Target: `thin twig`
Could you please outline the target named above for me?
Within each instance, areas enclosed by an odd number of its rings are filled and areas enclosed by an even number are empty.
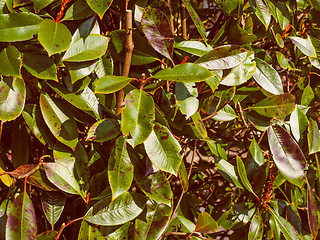
[[[248,128],[248,125],[244,117],[242,108],[240,102],[238,102],[239,112],[240,112],[240,116],[246,128]]]
[[[2,133],[3,129],[3,125],[4,123],[5,122],[1,121],[0,126],[0,143],[1,141]]]
[[[187,31],[186,16],[186,8],[184,2],[181,0],[181,18],[182,36],[184,40],[187,40]]]

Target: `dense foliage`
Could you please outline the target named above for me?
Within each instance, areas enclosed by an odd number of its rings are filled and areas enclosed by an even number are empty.
[[[261,239],[317,239],[319,224],[320,169],[318,156],[320,149],[319,115],[320,87],[319,75],[320,63],[317,57],[320,53],[320,3],[316,0],[219,0],[212,1],[132,0],[0,0],[0,204],[0,239],[35,239],[42,240],[65,239]]]

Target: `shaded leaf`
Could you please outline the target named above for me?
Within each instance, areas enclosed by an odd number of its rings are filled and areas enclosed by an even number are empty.
[[[273,155],[273,159],[277,167],[283,176],[291,183],[299,187],[303,185],[304,181],[303,180],[305,175],[304,171],[306,168],[306,160],[304,155],[302,151],[299,146],[291,136],[290,134],[286,132],[283,128],[278,125],[274,125],[269,127],[268,132],[268,138],[270,149]]]
[[[25,240],[23,239],[33,240],[37,239],[37,224],[35,210],[33,206],[32,202],[30,198],[26,192],[22,192],[16,197],[14,201],[7,219],[6,228],[6,239],[18,239]]]
[[[301,105],[308,106],[309,106],[310,102],[314,99],[314,92],[310,85],[308,85],[304,88],[303,93],[301,99]]]
[[[110,76],[105,76],[98,79],[95,83],[95,93],[108,94],[113,93],[121,89],[127,85],[133,78],[126,77],[122,76],[108,75]]]
[[[104,142],[112,139],[116,137],[120,132],[120,125],[118,121],[114,119],[108,118],[109,119],[104,119],[97,122],[90,127],[86,140],[86,141],[90,140],[91,141],[100,142]]]
[[[307,211],[309,227],[313,237],[313,239],[316,239],[318,234],[318,226],[319,222],[318,217],[317,202],[313,192],[308,183],[307,198]]]
[[[243,186],[256,197],[258,198],[258,197],[255,192],[254,192],[250,183],[248,179],[245,166],[242,160],[238,155],[236,158],[237,164],[237,168],[239,176],[241,180]]]
[[[262,239],[263,235],[263,228],[264,228],[262,219],[260,214],[259,213],[255,213],[252,219],[251,218],[251,223],[249,228],[248,239],[249,240],[257,240]]]
[[[0,42],[12,42],[28,40],[33,38],[33,35],[38,33],[39,25],[43,19],[38,16],[32,13],[22,12],[20,13],[0,14],[0,22],[2,23],[0,26]]]
[[[33,3],[35,12],[37,13],[42,9],[47,6],[55,0],[34,0],[32,1]]]
[[[0,74],[6,76],[8,76],[19,77],[21,73],[21,67],[22,63],[21,59],[21,55],[17,48],[13,46],[8,46],[7,48],[3,49],[0,53]]]
[[[71,81],[71,83],[74,83],[80,79],[91,74],[94,70],[96,67],[98,62],[96,58],[95,60],[80,62],[66,62],[66,64],[65,64],[67,67],[70,75]]]
[[[83,220],[80,227],[78,236],[78,240],[83,240],[102,239],[102,235],[99,230],[95,225],[91,224],[84,220]]]
[[[311,154],[316,153],[320,151],[320,134],[318,124],[316,121],[311,118],[310,117],[308,127],[308,131],[307,138],[308,136],[309,154]]]
[[[77,20],[86,18],[93,15],[94,13],[85,0],[79,0],[77,1],[69,7],[65,13],[64,18],[61,20]]]
[[[202,212],[198,217],[196,223],[195,232],[204,233],[210,234],[215,232],[219,230],[220,228],[217,222],[213,219],[209,213],[205,212]]]
[[[196,113],[191,116],[194,124],[195,130],[196,128],[198,135],[199,133],[199,138],[206,139],[208,136],[205,125],[204,124],[202,120],[201,116],[199,112],[194,112]]]
[[[96,224],[103,226],[108,226],[119,225],[127,222],[132,220],[138,216],[143,210],[147,201],[146,197],[140,194],[132,192],[125,192],[119,196],[112,202],[110,202],[110,198],[105,198],[100,201],[92,206],[88,211],[85,216],[85,220],[91,223]]]
[[[144,143],[145,148],[148,156],[153,164],[163,171],[171,173],[177,175],[178,170],[182,160],[182,158],[179,153],[181,149],[181,147],[179,143],[174,137],[168,128],[158,123],[155,123],[154,128],[148,138]]]
[[[214,76],[214,74],[203,67],[197,65],[192,63],[183,63],[185,64],[180,64],[176,66],[173,68],[167,68],[160,71],[153,76],[153,78],[165,80],[170,81],[185,82],[183,83],[193,82],[197,82],[206,80]]]
[[[45,49],[49,54],[49,56],[58,53],[60,53],[67,50],[69,47],[71,43],[72,36],[69,30],[64,24],[56,22],[52,20],[48,19],[45,19],[40,23],[39,28],[38,39],[40,43]]]
[[[37,235],[37,240],[52,240],[57,236],[58,232],[53,230],[49,230],[49,231],[42,232],[42,233]]]
[[[225,46],[220,46],[216,48],[204,55],[194,62],[195,63],[206,68],[210,70],[224,69],[228,69],[236,67],[246,59],[248,53],[246,50],[235,45],[223,45]]]
[[[10,121],[16,119],[22,112],[25,104],[26,94],[26,89],[24,81],[20,78],[5,77],[1,80],[0,81],[0,120],[3,121]]]
[[[171,214],[174,209],[163,204],[160,204],[151,200],[148,200],[145,209],[140,216],[135,219],[135,229],[134,233],[137,240],[158,239],[163,233],[170,219]]]
[[[126,95],[125,100],[125,107],[122,114],[121,129],[124,135],[128,135],[130,133],[133,139],[134,145],[135,146],[139,144],[144,142],[149,136],[153,128],[152,123],[155,117],[154,102],[152,96],[148,94],[142,90],[135,89]]]
[[[249,108],[264,116],[274,118],[280,119],[283,118],[293,112],[295,108],[295,96],[290,94],[285,93],[287,94],[276,95],[272,96],[261,101],[257,103],[250,107]]]
[[[87,3],[94,12],[97,13],[100,18],[101,19],[102,19],[104,14],[110,6],[112,4],[113,0],[86,0]]]
[[[258,58],[255,58],[256,64],[256,69],[253,75],[253,77],[258,84],[264,89],[269,92],[273,94],[278,95],[283,93],[283,88],[281,79],[279,75],[275,69],[266,62]]]
[[[126,223],[121,225],[109,226],[102,226],[100,227],[102,235],[109,240],[120,240],[118,239],[125,240],[130,240],[128,239],[129,231],[128,233],[129,227],[131,231],[130,225],[131,226],[132,226],[129,221]],[[131,236],[133,235],[131,234],[130,234]]]
[[[43,211],[49,223],[50,223],[53,229],[54,225],[59,219],[61,215],[65,205],[66,199],[66,197],[63,193],[59,192],[49,192],[43,191],[41,195],[41,203]]]
[[[171,56],[173,49],[174,40],[173,39],[173,33],[168,20],[165,14],[161,11],[155,8],[146,7],[142,15],[141,22],[141,28],[146,37],[154,49],[161,54],[172,61]]]

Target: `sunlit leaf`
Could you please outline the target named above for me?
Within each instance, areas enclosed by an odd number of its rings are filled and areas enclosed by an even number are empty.
[[[104,142],[114,138],[120,133],[120,125],[118,121],[114,119],[108,118],[109,119],[104,119],[97,122],[92,125],[89,130],[87,136],[86,141],[90,140],[91,141],[100,142]]]
[[[16,48],[13,46],[8,46],[7,48],[3,49],[0,53],[0,74],[6,76],[20,77],[20,71],[22,63],[21,59],[21,55],[17,48]]]
[[[108,75],[110,76],[105,76],[98,79],[95,83],[95,93],[108,94],[115,92],[121,89],[127,85],[132,79],[132,78],[122,76]]]
[[[174,48],[185,51],[186,52],[200,57],[209,52],[213,49],[212,48],[210,45],[206,46],[201,42],[192,40],[188,40],[190,41],[184,41],[177,43],[176,41],[174,44]]]
[[[309,106],[309,105],[314,98],[314,92],[310,85],[308,85],[304,88],[303,93],[301,99],[301,105],[308,106]]]
[[[251,220],[251,224],[250,224],[248,236],[248,240],[257,240],[262,239],[263,235],[263,228],[264,228],[262,219],[260,214],[258,213],[256,213]]]
[[[254,192],[250,183],[248,179],[246,171],[245,166],[242,160],[238,155],[237,158],[237,168],[239,176],[244,187],[256,197],[258,197],[255,192]]]
[[[303,134],[306,129],[308,125],[308,119],[306,115],[300,108],[298,105],[296,105],[295,110],[291,113],[290,118],[290,126],[292,134],[297,142],[299,142],[301,138],[302,139],[304,135]]]
[[[309,119],[308,130],[308,134],[307,134],[309,149],[309,154],[312,154],[317,152],[320,151],[320,134],[318,124],[316,121],[311,118]]]
[[[180,106],[181,112],[186,115],[186,119],[187,119],[191,116],[197,111],[199,106],[199,102],[197,98],[198,94],[198,92],[195,83],[185,83],[177,82],[175,85],[175,89],[176,99],[178,103]]]
[[[78,236],[78,240],[85,240],[98,239],[102,239],[102,236],[100,232],[98,227],[94,225],[87,222],[88,221],[83,220],[80,227]]]
[[[315,49],[309,37],[306,39],[305,39],[298,37],[290,37],[290,38],[295,45],[306,55],[312,57],[317,57],[317,54]]]
[[[195,232],[204,233],[210,234],[215,232],[219,230],[220,228],[217,222],[213,219],[209,213],[205,212],[202,212],[198,217],[196,223]]]
[[[239,188],[243,189],[243,185],[242,187],[240,176],[239,178],[238,173],[236,167],[231,164],[225,160],[224,159],[220,159],[217,163],[217,166],[218,170],[224,178],[235,185]]]
[[[264,0],[256,0],[256,6],[255,10],[256,15],[259,19],[264,25],[266,29],[267,29],[270,23],[271,19],[271,15],[267,7],[263,1]]]
[[[110,6],[112,4],[113,0],[86,0],[87,2],[87,3],[94,12],[97,13],[100,18],[101,19],[102,19],[104,14]]]
[[[277,167],[281,173],[288,181],[297,186],[301,187],[304,182],[303,180],[305,175],[304,171],[306,168],[306,160],[304,155],[302,151],[299,146],[291,136],[290,134],[286,132],[283,128],[278,125],[274,125],[269,127],[268,132],[268,139],[270,148],[273,155],[273,159]]]

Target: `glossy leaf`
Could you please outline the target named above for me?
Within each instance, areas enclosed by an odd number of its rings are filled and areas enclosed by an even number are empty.
[[[43,167],[39,167],[41,168],[39,170],[35,172],[27,178],[27,183],[37,187],[46,191],[56,191],[58,190],[48,179],[46,175],[45,171]]]
[[[238,7],[239,3],[239,1],[237,0],[231,0],[227,1],[221,0],[216,0],[216,2],[217,6],[225,12],[229,14]]]
[[[254,60],[254,56],[253,52],[252,54],[249,53],[244,61],[234,68],[231,71],[221,82],[221,84],[229,86],[237,86],[242,84],[249,80],[253,75],[255,71],[256,68],[256,64]]]
[[[198,217],[196,223],[195,232],[204,233],[210,234],[215,232],[219,230],[220,228],[217,222],[213,219],[209,213],[205,212],[202,212]]]
[[[316,153],[320,151],[320,134],[318,124],[316,121],[311,118],[309,120],[308,129],[308,133],[307,138],[308,136],[309,154],[311,154]]]
[[[21,59],[21,55],[17,48],[16,48],[13,46],[8,46],[7,48],[3,49],[0,53],[0,74],[4,76],[8,76],[19,77],[21,73],[20,72],[22,71],[20,71],[22,63]]]
[[[119,240],[117,239],[129,240],[128,237],[134,235],[129,232],[129,227],[132,226],[129,221],[126,223],[121,225],[109,226],[101,226],[101,233],[103,236],[103,237],[108,239],[109,240]],[[130,230],[132,229],[131,227]]]
[[[50,81],[48,81],[47,84],[64,99],[79,109],[84,111],[88,113],[98,119],[100,119],[101,112],[98,100],[92,91],[89,87],[85,87],[83,90],[76,93],[72,92],[70,92],[67,88],[60,84],[56,82]]]
[[[171,173],[177,175],[182,159],[179,153],[181,149],[179,142],[177,141],[167,127],[164,126],[158,123],[155,123],[154,128],[148,138],[144,143],[145,148],[148,156],[153,164],[163,171]]]
[[[295,45],[306,55],[310,57],[317,57],[317,54],[315,49],[309,37],[306,39],[305,39],[298,37],[290,37],[290,38]]]
[[[192,6],[188,0],[182,0],[185,5],[186,8],[189,13],[190,16],[198,31],[202,39],[206,42],[207,42],[206,31],[205,27],[203,23],[199,17],[197,13]]]
[[[249,229],[248,240],[258,240],[263,238],[263,228],[264,228],[262,219],[260,214],[259,213],[255,213],[255,214],[251,220],[251,223]]]
[[[232,107],[228,104],[227,104],[215,114],[212,118],[213,119],[217,121],[231,121],[238,117]]]
[[[278,125],[274,125],[269,127],[268,132],[268,139],[271,152],[273,155],[273,159],[277,167],[283,176],[291,183],[297,186],[301,187],[304,183],[303,179],[305,175],[304,171],[306,168],[306,160],[304,155],[299,146],[291,136],[291,135],[286,132],[283,128]]]
[[[0,42],[12,42],[28,40],[33,38],[33,35],[38,33],[39,25],[42,21],[40,17],[32,13],[20,12],[21,13],[0,14],[0,22],[2,23],[0,27]]]
[[[95,93],[108,94],[113,93],[121,89],[127,85],[133,79],[131,78],[122,76],[108,75],[110,76],[105,76],[98,79],[95,83]]]
[[[154,49],[161,54],[172,61],[171,56],[173,49],[174,40],[173,39],[173,33],[168,20],[164,13],[158,9],[154,8],[146,7],[142,15],[141,22],[141,28],[146,37]]]
[[[37,14],[41,9],[42,9],[47,6],[55,0],[33,0],[34,9]]]
[[[236,67],[246,59],[248,52],[243,49],[233,45],[225,45],[216,48],[201,57],[197,60],[196,59],[195,63],[210,70],[224,69],[228,69]]]
[[[17,196],[14,201],[7,219],[6,228],[6,239],[10,239],[33,240],[37,239],[37,227],[36,214],[31,200],[27,193],[23,192],[18,195]]]
[[[265,90],[273,94],[278,95],[283,93],[283,88],[281,79],[279,75],[275,69],[266,62],[258,58],[255,58],[256,64],[256,69],[253,75],[253,77],[258,84]]]
[[[287,69],[289,67],[289,63],[286,57],[281,52],[277,51],[276,54],[277,60],[279,64],[283,69]]]
[[[54,225],[59,219],[61,215],[65,205],[66,200],[66,196],[63,193],[59,192],[49,192],[43,191],[41,197],[41,203],[43,211],[49,223],[50,223],[53,229]]]
[[[197,112],[191,116],[194,124],[195,129],[196,129],[198,134],[200,135],[199,138],[206,139],[208,136],[205,125],[204,124],[202,120],[201,116],[199,112]]]
[[[256,197],[258,198],[258,197],[255,192],[254,192],[250,183],[248,179],[245,166],[242,160],[238,155],[236,158],[237,164],[237,168],[239,176],[244,187]]]
[[[275,219],[278,226],[283,234],[287,240],[300,240],[302,239],[298,232],[296,230],[286,219],[281,216],[275,211],[271,209],[270,210],[271,214],[273,215]]]
[[[214,74],[203,67],[190,63],[183,63],[185,64],[180,64],[171,69],[167,68],[158,72],[158,73],[153,76],[153,78],[165,80],[170,81],[174,81],[187,83],[192,82],[197,82],[206,80],[209,78],[214,76]]]
[[[301,99],[301,105],[308,106],[309,106],[309,105],[314,98],[314,92],[310,85],[308,85],[304,88],[303,93]]]
[[[248,107],[251,109],[255,111],[263,116],[280,119],[283,118],[293,112],[295,108],[295,96],[290,94],[282,94],[280,95],[275,95],[265,99],[255,104],[251,107]]]
[[[126,142],[123,137],[119,137],[116,141],[114,146],[111,152],[108,163],[108,177],[112,193],[112,201],[120,195],[125,192],[129,189],[133,180],[133,173],[134,169],[129,156],[126,146]]]
[[[297,142],[298,142],[303,138],[303,134],[306,129],[308,125],[308,119],[306,115],[300,108],[298,105],[296,105],[295,110],[291,113],[290,118],[290,126],[292,134]]]
[[[243,187],[241,183],[240,182],[241,180],[238,174],[236,167],[231,164],[225,160],[224,159],[220,159],[217,163],[217,166],[218,170],[223,177],[227,180],[235,185],[239,188],[243,189]]]
[[[49,56],[58,53],[60,53],[67,50],[69,47],[71,43],[72,36],[69,30],[64,24],[55,22],[55,21],[48,19],[44,19],[39,26],[39,30],[38,37],[39,41],[41,44],[49,54]]]
[[[98,60],[97,65],[94,71],[99,79],[106,76],[114,74],[113,73],[113,69],[114,67],[113,60],[110,54],[109,55],[108,53],[104,55]],[[97,86],[96,85],[95,92],[97,88]]]
[[[100,201],[91,207],[88,211],[85,216],[85,220],[91,223],[96,224],[103,226],[108,226],[119,225],[127,222],[132,220],[138,216],[143,210],[147,201],[147,199],[142,195],[137,193],[131,192],[125,192],[119,196],[112,202],[110,202],[110,198],[105,198]]]
[[[199,106],[199,102],[197,98],[198,94],[197,88],[196,87],[194,83],[185,83],[177,82],[175,85],[175,89],[176,99],[178,103],[180,106],[181,112],[186,115],[186,119],[187,119],[191,116],[197,111]]]
[[[271,19],[271,15],[267,7],[263,1],[264,0],[256,0],[256,15],[259,19],[264,25],[266,29],[267,29],[270,23]]]
[[[1,182],[5,184],[8,188],[9,187],[12,185],[13,181],[10,176],[10,175],[5,174],[5,175],[0,176],[0,178]],[[0,160],[0,174],[4,172],[7,172],[8,171],[8,167],[5,164],[1,158]]]
[[[92,224],[88,223],[87,221],[83,220],[81,224],[78,236],[78,240],[85,240],[98,239],[102,239],[102,235],[97,227]]]
[[[90,140],[91,141],[100,142],[104,142],[112,139],[116,137],[120,132],[120,125],[118,121],[114,119],[108,118],[109,119],[104,119],[97,122],[90,127],[86,140],[86,141]]]
[[[62,60],[64,61],[75,62],[79,62],[93,60],[98,58],[104,55],[106,52],[108,46],[109,38],[96,34],[91,34],[86,37],[82,37],[74,42],[73,42],[64,55]]]
[[[49,231],[42,232],[42,233],[37,235],[37,240],[50,240],[55,238],[58,233],[58,232],[53,230],[49,230]]]
[[[101,19],[102,19],[104,14],[110,6],[112,4],[113,0],[86,0],[87,3],[94,12],[97,13],[100,18]]]
[[[85,0],[79,0],[73,3],[67,10],[65,13],[64,18],[61,20],[77,20],[86,18],[93,15],[94,13]]]
[[[71,78],[71,82],[74,83],[80,79],[89,75],[92,73],[97,65],[98,61],[96,59],[94,60],[82,62],[66,62],[66,65],[69,71],[69,73]]]
[[[313,192],[309,185],[308,184],[307,195],[307,211],[309,227],[313,237],[313,239],[316,239],[318,234],[318,226],[319,222],[318,217],[317,202]]]
[[[49,96],[41,93],[40,98],[40,106],[43,117],[48,127],[52,133],[59,141],[72,148],[76,147],[78,140],[78,129],[75,121],[67,110],[58,99],[52,98]]]
[[[206,46],[201,42],[192,40],[188,40],[190,41],[184,41],[177,43],[175,41],[174,46],[174,48],[185,51],[186,52],[200,57],[209,52],[213,49],[212,48],[210,45]]]
[[[135,239],[140,240],[154,239],[158,239],[163,233],[169,221],[171,214],[173,210],[172,208],[162,204],[160,204],[151,200],[147,200],[146,206],[142,215],[135,219],[135,225],[135,232],[134,230]]]
[[[38,78],[42,79],[46,79],[57,80],[57,68],[53,60],[47,56],[33,53],[24,53],[23,56],[23,65],[29,73]]]
[[[135,89],[126,95],[125,100],[125,107],[123,111],[122,116],[121,129],[124,135],[128,135],[131,134],[135,146],[139,144],[144,142],[149,136],[152,130],[152,123],[155,117],[154,106],[154,102],[151,96],[145,92],[141,90],[140,91]]]
[[[26,94],[26,89],[24,81],[20,78],[4,77],[0,82],[0,120],[3,121],[10,121],[16,119],[22,112],[25,104]]]

